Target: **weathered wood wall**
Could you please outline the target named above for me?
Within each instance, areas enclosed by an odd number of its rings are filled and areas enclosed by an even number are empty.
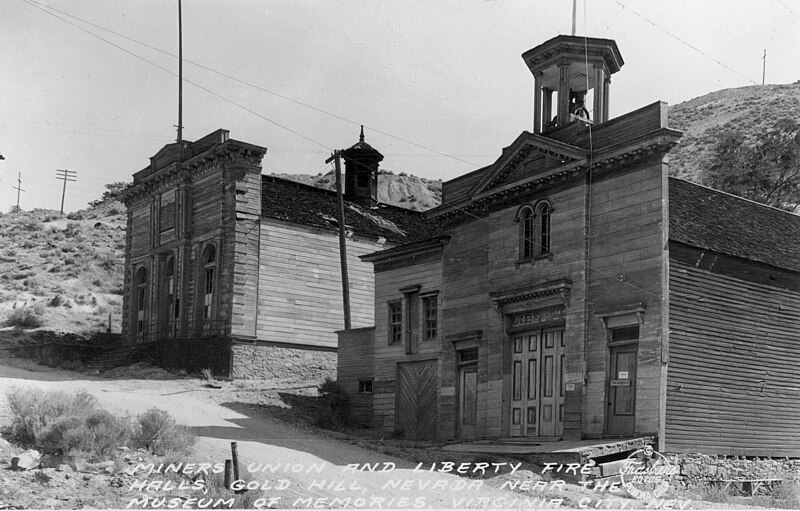
[[[375,348],[374,335],[375,327],[368,327],[356,329],[338,331],[338,358],[336,371],[338,384],[345,390],[350,397],[352,415],[357,424],[370,425],[373,407],[374,385],[372,392],[359,392],[359,381],[368,380],[374,380],[375,376],[373,360]]]
[[[606,396],[608,385],[609,347],[604,323],[598,315],[628,310],[642,303],[646,309],[639,324],[638,363],[635,400],[635,435],[653,434],[663,430],[663,395],[666,383],[664,349],[666,311],[666,297],[662,290],[666,283],[666,261],[664,250],[667,240],[665,207],[667,199],[666,169],[658,161],[648,164],[641,163],[623,173],[600,179],[592,184],[589,260],[589,308],[587,360],[588,368],[588,387],[584,405],[584,434],[590,437],[603,436],[608,402]]]
[[[498,294],[524,288],[531,288],[553,280],[565,278],[570,279],[572,288],[564,322],[546,326],[565,326],[565,343],[566,365],[564,383],[575,383],[575,389],[565,394],[564,432],[572,438],[581,438],[581,399],[583,380],[583,356],[585,297],[584,269],[585,249],[586,186],[580,180],[566,187],[528,197],[499,212],[492,214],[483,222],[488,222],[489,232],[486,247],[488,257],[487,290]],[[510,383],[511,375],[510,353],[505,330],[505,323],[491,307],[491,302],[487,295],[483,298],[489,307],[486,317],[489,328],[486,336],[488,359],[485,366],[479,364],[479,393],[484,390],[486,398],[479,402],[479,430],[483,429],[489,438],[509,434],[510,407],[500,405],[511,401],[510,384],[503,388],[503,378]],[[552,205],[551,228],[551,256],[520,263],[520,224],[514,220],[520,206],[547,198]],[[509,315],[512,311],[533,310],[554,306],[551,297],[543,300],[528,300],[507,305],[502,312]],[[540,329],[546,325],[535,325],[531,330]]]
[[[666,451],[756,456],[800,456],[800,375],[797,362],[800,358],[800,293],[713,272],[673,259],[670,263],[670,351],[667,394]]]
[[[337,344],[336,332],[344,327],[338,237],[336,231],[299,225],[262,217],[261,226],[258,289],[258,323],[256,331],[259,340],[335,348]],[[374,240],[350,238],[347,243],[352,328],[358,328],[373,325],[374,285],[371,263],[364,263],[357,257],[382,249]]]
[[[405,341],[408,307],[401,290],[410,286],[419,286],[419,293],[433,292],[442,290],[441,261],[437,260],[413,266],[411,271],[407,268],[379,271],[375,273],[375,297],[373,305],[376,317],[374,335],[374,397],[372,426],[390,432],[396,428],[396,416],[395,418],[397,363],[424,360],[437,357],[441,349],[441,342],[445,329],[441,323],[441,311],[437,339],[419,341],[419,348],[417,353],[407,355]],[[404,341],[394,344],[389,344],[388,314],[388,302],[403,302],[403,321]],[[442,307],[441,293],[437,297],[440,312]],[[420,320],[422,316],[420,308]]]

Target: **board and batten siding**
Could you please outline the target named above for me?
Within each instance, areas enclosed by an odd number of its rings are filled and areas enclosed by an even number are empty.
[[[789,290],[758,284],[696,268],[673,259],[670,263],[670,356],[668,369],[666,451],[753,456],[800,456],[800,294]]]
[[[260,248],[258,288],[258,315],[256,332],[258,340],[327,348],[337,348],[336,331],[344,329],[344,322],[338,238],[336,231],[304,226],[262,217]],[[352,328],[373,326],[374,284],[372,264],[360,261],[359,256],[382,249],[371,239],[347,239],[347,250]]]

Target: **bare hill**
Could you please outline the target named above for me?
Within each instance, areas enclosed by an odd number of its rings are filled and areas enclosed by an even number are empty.
[[[119,331],[122,305],[122,286],[125,240],[125,206],[114,201],[62,217],[55,211],[43,210],[0,215],[0,316],[0,328],[41,328],[60,332],[91,333],[105,330],[111,314],[112,330]]]
[[[684,132],[682,139],[670,153],[671,175],[698,182],[703,170],[709,166],[710,158],[721,135],[726,132],[734,132],[743,135],[746,140],[752,140],[760,131],[770,128],[780,119],[800,119],[800,81],[791,84],[752,86],[716,91],[670,107],[669,112],[669,126]]]
[[[438,180],[431,180],[407,174],[403,172],[397,174],[383,169],[379,171],[378,186],[378,198],[380,202],[418,211],[430,209],[440,204],[442,182]],[[311,175],[299,174],[274,174],[278,177],[329,190],[335,190],[335,179],[333,171],[326,174]]]

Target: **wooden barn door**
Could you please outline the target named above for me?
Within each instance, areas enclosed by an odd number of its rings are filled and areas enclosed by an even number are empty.
[[[437,396],[437,360],[398,363],[395,418],[396,429],[403,431],[405,439],[433,439],[435,435],[435,427]]]

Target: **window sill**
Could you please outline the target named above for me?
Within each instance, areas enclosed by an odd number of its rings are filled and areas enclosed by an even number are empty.
[[[520,259],[515,262],[515,267],[519,267],[521,265],[525,265],[529,264],[532,265],[539,261],[547,260],[548,261],[553,261],[553,254],[551,251],[550,253],[544,254],[539,255],[523,259]]]

